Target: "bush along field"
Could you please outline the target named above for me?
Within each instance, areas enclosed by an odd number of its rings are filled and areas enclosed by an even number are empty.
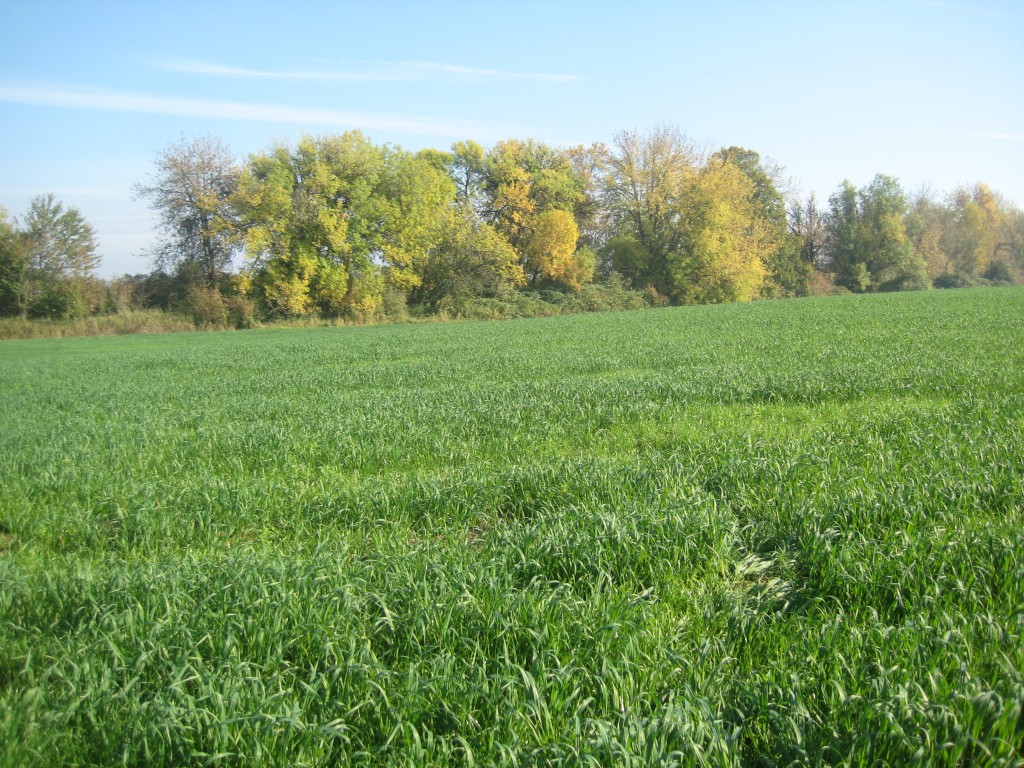
[[[501,322],[12,341],[0,344],[0,759],[5,766],[168,765],[501,765],[512,766],[1023,765],[1024,754],[1024,289],[1006,288],[808,299]]]

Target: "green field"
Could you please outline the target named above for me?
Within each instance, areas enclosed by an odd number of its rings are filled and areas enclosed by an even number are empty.
[[[810,299],[500,322],[0,342],[0,765],[104,765],[1022,765],[1024,752],[1024,288]]]

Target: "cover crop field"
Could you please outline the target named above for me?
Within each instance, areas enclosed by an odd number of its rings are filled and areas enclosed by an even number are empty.
[[[981,289],[725,305],[523,321],[24,341],[0,343],[0,761],[5,766],[104,765],[1021,765],[1024,744],[1024,289]]]

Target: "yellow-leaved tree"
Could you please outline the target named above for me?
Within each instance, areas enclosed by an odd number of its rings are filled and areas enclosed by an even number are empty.
[[[550,210],[535,216],[531,222],[531,231],[524,248],[526,274],[532,283],[546,280],[561,283],[574,289],[593,279],[593,266],[590,267],[590,274],[586,274],[576,254],[579,229],[571,213],[563,210]]]
[[[996,247],[999,241],[1000,213],[997,198],[986,185],[978,183],[970,190],[961,188],[953,194],[950,202],[953,214],[946,241],[946,247],[951,257],[955,272],[975,276],[983,275],[990,265]]]
[[[569,153],[535,141],[508,140],[499,143],[488,153],[482,167],[483,219],[508,241],[518,254],[529,283],[536,284],[547,281],[577,290],[584,283],[592,281],[594,270],[589,251],[577,255],[577,246],[580,236],[577,214],[588,210],[587,181],[576,168]]]
[[[240,178],[234,202],[244,224],[245,244],[253,294],[267,313],[299,317],[318,310],[333,314],[344,307],[344,298],[348,292],[351,249],[348,239],[348,217],[344,209],[342,192],[343,180],[336,172],[335,160],[340,147],[306,136],[293,151],[282,145],[251,157]],[[351,136],[348,141],[355,144],[360,138]]]
[[[732,162],[725,160],[708,163],[688,187],[681,225],[683,243],[679,251],[668,260],[669,295],[680,303],[702,303],[752,300],[758,296],[767,274],[764,259],[778,247],[779,232],[760,216],[754,199],[755,189],[750,179]]]
[[[240,180],[234,200],[244,225],[254,295],[269,313],[301,316],[315,311],[328,316],[348,315],[360,319],[374,314],[382,303],[386,284],[406,293],[420,285],[422,267],[440,235],[433,222],[446,213],[455,195],[454,181],[426,156],[415,156],[398,148],[375,146],[358,131],[335,136],[303,137],[294,150],[280,146],[251,158]]]

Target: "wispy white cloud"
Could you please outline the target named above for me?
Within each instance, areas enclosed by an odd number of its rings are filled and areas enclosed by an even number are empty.
[[[978,139],[979,138],[1008,141],[1024,141],[1024,134],[1014,133],[978,133],[974,134]]]
[[[192,74],[265,79],[356,82],[366,81],[419,82],[430,80],[464,81],[471,80],[516,80],[540,82],[571,82],[578,79],[575,75],[538,73],[475,68],[443,63],[422,61],[391,62],[358,61],[340,62],[340,69],[302,70],[259,70],[202,61],[161,60],[153,63],[166,70]]]
[[[455,119],[350,111],[322,108],[260,103],[188,99],[133,92],[51,84],[15,83],[0,81],[0,102],[64,108],[244,121],[293,124],[308,127],[319,126],[390,131],[403,134],[430,136],[477,136],[484,140],[501,138],[511,134],[509,129],[478,122]]]

